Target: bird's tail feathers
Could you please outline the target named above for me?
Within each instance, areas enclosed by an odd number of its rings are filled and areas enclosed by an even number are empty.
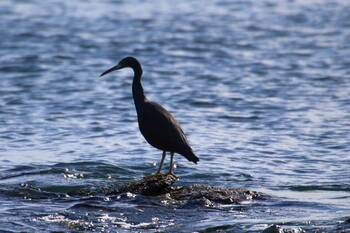
[[[199,158],[194,154],[192,150],[189,150],[187,153],[181,154],[190,161],[196,164],[197,164],[197,163],[199,160]]]

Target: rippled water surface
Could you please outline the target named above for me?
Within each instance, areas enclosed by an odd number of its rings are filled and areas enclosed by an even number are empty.
[[[72,231],[123,232],[217,232],[260,232],[274,224],[296,232],[309,231],[329,232],[350,230],[350,2],[341,0],[230,1],[226,0],[202,1],[97,1],[40,0],[17,1],[0,1],[0,170],[0,229],[11,232]],[[224,187],[246,188],[268,194],[270,198],[234,205],[207,206],[203,205],[175,206],[160,198],[150,198],[130,193],[112,197],[104,194],[91,194],[81,191],[105,185],[119,185],[155,172],[162,153],[148,145],[139,132],[131,93],[132,71],[127,69],[99,78],[100,73],[114,65],[122,58],[130,55],[137,57],[144,68],[143,85],[147,96],[170,110],[183,127],[195,152],[201,158],[197,166],[177,155],[175,173],[180,177],[177,186],[196,183]],[[81,193],[72,197],[71,192]]]

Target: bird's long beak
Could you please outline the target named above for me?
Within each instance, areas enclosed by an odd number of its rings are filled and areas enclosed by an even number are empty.
[[[107,70],[100,75],[100,77],[105,75],[113,71],[118,70],[123,68],[123,66],[122,66],[119,64]]]

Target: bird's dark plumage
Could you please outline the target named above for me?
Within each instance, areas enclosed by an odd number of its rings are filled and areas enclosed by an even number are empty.
[[[128,67],[132,68],[134,72],[134,77],[132,86],[133,96],[137,113],[139,127],[142,134],[148,143],[154,147],[163,151],[163,155],[161,163],[157,173],[159,173],[165,157],[165,152],[171,152],[171,161],[169,173],[172,173],[173,154],[177,153],[182,155],[190,161],[196,163],[200,160],[193,152],[184,133],[176,119],[164,108],[158,104],[150,101],[145,97],[141,83],[142,69],[140,64],[134,57],[126,57],[119,62],[119,64],[101,74],[102,76],[113,71]]]

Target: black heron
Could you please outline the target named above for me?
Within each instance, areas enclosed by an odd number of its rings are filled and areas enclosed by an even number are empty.
[[[168,174],[173,174],[173,157],[175,152],[182,155],[190,161],[196,164],[200,159],[194,154],[184,133],[176,119],[164,108],[160,105],[154,102],[149,101],[144,94],[143,88],[141,84],[141,77],[143,72],[140,63],[133,57],[126,57],[120,61],[117,65],[103,72],[100,76],[102,76],[113,71],[129,67],[134,70],[134,76],[132,86],[132,91],[138,119],[139,129],[146,140],[149,144],[158,149],[163,151],[161,162],[156,174],[160,173],[164,160],[166,156],[166,152],[170,152],[171,157],[170,160],[170,166]]]

